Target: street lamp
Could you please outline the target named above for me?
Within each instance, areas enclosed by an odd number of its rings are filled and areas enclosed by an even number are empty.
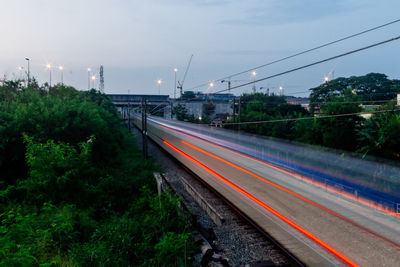
[[[52,65],[48,63],[47,65],[46,63],[46,67],[49,71],[49,89],[51,87],[52,73]]]
[[[91,68],[89,68],[91,67],[87,68],[88,76],[88,90],[90,90],[90,84],[91,72]]]
[[[28,74],[27,72],[28,78],[28,87],[30,84],[30,59],[26,57],[25,59],[28,63]]]
[[[159,96],[160,94],[160,89],[162,82],[162,81],[160,78],[158,81],[157,79],[158,91]]]
[[[210,82],[209,85],[210,88],[214,87],[214,83],[212,82]]]
[[[253,86],[252,90],[253,88],[253,93],[256,93],[255,79],[257,74],[257,72],[255,71],[252,72],[253,82]]]
[[[61,83],[63,86],[63,73],[64,67],[60,65],[58,68],[61,72]]]
[[[95,85],[96,77],[97,76],[93,75],[92,74],[91,79],[93,83],[93,84],[92,88],[95,89]]]
[[[328,83],[329,82],[329,78],[330,77],[326,76],[324,78],[325,83]]]
[[[279,86],[280,94],[282,97],[283,93],[283,87],[281,86]]]
[[[177,90],[176,82],[178,69],[176,68],[174,68],[174,74],[175,78],[174,87],[174,99],[176,99],[176,88]]]
[[[18,66],[18,68],[17,68],[19,71],[19,75],[20,77],[18,78],[22,80],[22,73],[23,67],[22,66]]]

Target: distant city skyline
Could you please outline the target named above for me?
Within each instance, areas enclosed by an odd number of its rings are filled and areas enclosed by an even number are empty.
[[[2,14],[0,18],[3,39],[0,45],[0,78],[4,75],[11,79],[23,77],[27,68],[26,56],[30,59],[31,77],[35,77],[42,83],[49,81],[49,71],[46,65],[52,64],[52,84],[60,82],[73,86],[80,90],[87,90],[88,80],[88,68],[92,69],[90,76],[96,75],[94,82],[98,88],[100,64],[104,66],[105,93],[155,94],[161,93],[173,96],[175,75],[174,68],[178,68],[177,79],[181,80],[190,56],[194,54],[193,60],[185,81],[184,90],[188,90],[195,86],[272,61],[321,44],[338,39],[399,18],[400,1],[362,1],[350,0],[325,2],[316,0],[272,1],[252,0],[246,1],[218,0],[124,1],[30,0],[9,1],[2,2]],[[392,79],[400,79],[399,40],[391,43],[280,77],[256,83],[256,89],[278,93],[281,86],[287,95],[303,96],[308,93],[297,94],[324,82],[325,77],[333,78],[364,75],[371,72],[384,73]],[[400,35],[400,22],[381,29],[277,64],[256,70],[256,78],[260,78],[394,37]],[[227,83],[216,82],[212,88],[202,87],[196,90],[207,92],[222,90],[227,87]],[[232,78],[232,87],[240,83],[233,80],[253,80],[251,72]],[[235,95],[252,91],[252,85],[234,90]]]

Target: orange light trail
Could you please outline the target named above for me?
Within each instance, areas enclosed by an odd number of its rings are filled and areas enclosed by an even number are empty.
[[[361,229],[366,233],[373,237],[374,237],[380,240],[388,243],[394,247],[400,249],[399,245],[396,244],[390,240],[384,237],[379,234],[374,232],[359,224],[352,221],[347,218],[316,203],[296,193],[285,188],[266,179],[258,175],[243,168],[228,161],[206,151],[187,142],[183,140],[181,140],[182,143],[192,148],[205,154],[222,162],[243,172],[248,174],[264,182],[281,190],[305,201],[332,214]]]
[[[339,252],[323,241],[308,231],[275,210],[264,203],[257,198],[222,176],[205,165],[177,148],[171,144],[164,140],[163,143],[181,155],[197,164],[207,171],[209,172],[234,189],[250,199],[255,203],[262,207],[277,217],[297,230],[321,246],[333,254],[344,262],[350,266],[359,266]]]
[[[222,146],[205,140],[176,130],[170,128],[159,124],[159,126],[163,128],[179,134],[181,134],[194,139],[202,142],[219,148],[229,152],[254,161],[284,173],[291,176],[295,178],[314,185],[318,187],[350,199],[356,202],[358,202],[388,214],[400,218],[400,214],[381,207],[359,197],[355,197],[353,194],[340,192],[340,191],[325,184],[315,181],[314,181],[307,177],[299,175],[295,173],[276,166],[247,155],[228,148]]]

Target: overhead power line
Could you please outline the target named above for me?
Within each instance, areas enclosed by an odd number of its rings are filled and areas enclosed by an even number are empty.
[[[295,68],[276,74],[259,79],[239,85],[232,87],[229,89],[225,89],[214,92],[212,93],[214,94],[219,93],[249,85],[262,81],[280,76],[293,72],[306,68],[323,63],[329,61],[342,57],[355,53],[375,47],[400,39],[400,35],[387,40],[372,44],[372,45],[367,46],[357,49],[344,53],[325,59]]]
[[[397,19],[390,22],[371,28],[351,35],[326,43],[310,49],[305,50],[289,56],[264,64],[242,71],[233,74],[225,77],[214,80],[213,81],[214,83],[217,82],[224,80],[229,79],[236,76],[250,72],[267,66],[281,62],[285,60],[293,58],[313,51],[329,46],[333,44],[337,43],[356,37],[375,30],[400,22],[400,19]],[[195,89],[209,85],[209,82],[208,82],[192,87],[187,90],[191,90]]]
[[[324,105],[337,104],[354,104],[361,103],[359,104],[368,103],[387,103],[391,101],[392,100],[371,100],[365,101],[362,100],[358,101],[337,101],[339,102],[333,101],[328,101],[314,102],[311,103],[315,104],[320,104]],[[257,101],[251,100],[248,102],[242,102],[242,104],[249,105],[253,105],[257,104],[257,105],[261,104],[264,106],[276,106],[282,104],[290,104],[286,102],[282,103],[283,102],[270,102],[266,103],[262,101]]]
[[[333,118],[338,117],[353,116],[360,115],[368,113],[374,113],[372,114],[378,113],[391,112],[400,111],[400,109],[394,109],[390,110],[385,110],[373,111],[365,112],[351,113],[343,114],[327,115],[308,117],[295,118],[285,119],[272,120],[256,121],[246,122],[228,123],[224,123],[221,125],[230,125],[257,124],[268,123],[283,122],[294,121],[307,120],[318,119]]]

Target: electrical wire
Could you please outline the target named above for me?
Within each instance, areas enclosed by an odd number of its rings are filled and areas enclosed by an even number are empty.
[[[376,103],[381,102],[383,103],[391,101],[393,99],[387,99],[385,100],[364,100],[348,102],[334,102],[325,101],[313,102],[313,103],[317,104],[321,104],[342,103]],[[399,93],[400,92],[392,91],[387,91],[385,92],[379,92],[367,94],[363,94],[357,95],[355,96],[361,96],[366,97],[364,96],[381,95],[386,95],[390,94]],[[249,100],[249,102],[244,102],[242,99],[242,103],[246,104],[246,105],[254,103],[254,104],[259,103],[259,104],[263,104],[265,102],[259,101]],[[212,100],[210,99],[206,99],[191,98],[187,99],[184,99],[189,101],[196,100],[201,101],[208,100]],[[156,110],[156,112],[159,112],[166,108],[170,107],[166,105],[166,106],[160,108],[160,109]],[[352,96],[344,96],[342,97],[346,99],[349,98],[354,97],[354,95],[350,95]],[[296,92],[290,94],[295,94],[308,92],[310,91],[303,91],[301,92]],[[289,96],[293,96],[291,95],[284,95],[284,97]],[[149,113],[153,114],[156,113],[152,111]],[[277,104],[281,104],[283,103],[277,102],[275,103]],[[268,106],[272,106],[274,105],[270,105]]]
[[[319,102],[311,102],[314,104],[320,104],[324,105],[335,104],[347,104],[366,103],[383,103],[392,101],[390,100],[371,100],[365,101],[359,100],[361,101],[343,101],[337,102],[333,101]],[[283,102],[285,103],[279,102],[271,102],[267,103],[260,101],[251,101],[243,103],[242,101],[243,105],[262,104],[264,104],[264,106],[275,106],[281,104],[289,104],[291,103]]]
[[[341,117],[350,116],[354,116],[371,113],[372,114],[378,113],[391,112],[400,111],[400,109],[393,109],[391,110],[386,110],[372,111],[366,112],[350,113],[344,114],[326,115],[311,117],[294,118],[288,119],[269,120],[259,121],[243,122],[239,122],[223,123],[222,125],[235,125],[254,124],[271,123],[280,122],[297,121],[304,120],[321,119],[330,118]]]
[[[310,67],[316,65],[329,61],[342,57],[355,53],[372,48],[378,46],[400,39],[400,35],[389,39],[360,48],[347,52],[321,60],[305,65],[295,68],[276,74],[259,79],[239,85],[232,87],[229,89],[225,89],[214,92],[211,94],[214,94],[232,90],[258,82],[273,78],[287,74],[293,72]]]
[[[345,56],[372,48],[378,46],[394,41],[399,40],[400,36],[398,36],[376,43],[360,48],[353,50],[334,56],[321,60],[311,63],[298,67],[276,74],[259,79],[239,85],[232,87],[228,89],[225,89],[214,92],[209,93],[208,95],[218,94],[219,93],[228,91],[252,84],[258,82],[273,78],[287,74],[293,72],[313,66]]]
[[[297,53],[277,60],[255,67],[221,78],[212,81],[215,83],[224,80],[229,79],[236,76],[250,72],[273,64],[281,62],[285,60],[299,56],[328,46],[345,40],[350,39],[375,30],[400,22],[400,18],[392,21],[372,28],[341,38],[318,46],[313,48],[302,51]],[[209,82],[207,82],[190,88],[187,90],[192,90],[205,86],[209,85]]]

